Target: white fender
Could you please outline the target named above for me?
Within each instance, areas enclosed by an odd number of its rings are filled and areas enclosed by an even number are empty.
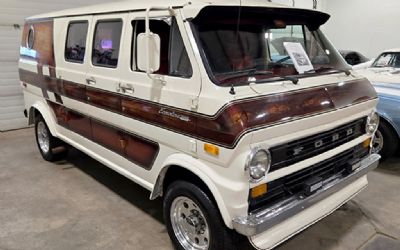
[[[232,228],[232,219],[230,215],[223,199],[220,193],[211,178],[206,174],[206,170],[211,167],[196,159],[191,156],[183,154],[173,154],[168,157],[164,162],[163,166],[159,174],[151,195],[151,199],[154,199],[162,195],[162,191],[164,178],[167,171],[171,166],[176,166],[181,167],[191,172],[201,179],[207,186],[211,192],[216,202],[222,217],[227,227]]]
[[[43,103],[43,101],[35,101],[35,103],[30,107],[29,112],[29,117],[33,116],[34,109],[38,110],[38,111],[42,116],[46,123],[50,131],[53,136],[57,137],[58,133],[56,127],[56,121],[55,121],[53,112],[50,108],[48,104]]]

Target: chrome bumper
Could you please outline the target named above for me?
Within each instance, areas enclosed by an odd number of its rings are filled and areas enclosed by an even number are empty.
[[[351,174],[343,178],[330,178],[328,182],[324,184],[320,190],[316,193],[307,197],[299,195],[294,196],[271,207],[260,212],[246,216],[235,218],[233,221],[233,227],[237,232],[246,236],[253,236],[263,232],[268,229],[295,215],[321,201],[365,175],[377,167],[379,163],[380,155],[372,154],[361,162],[361,166]]]

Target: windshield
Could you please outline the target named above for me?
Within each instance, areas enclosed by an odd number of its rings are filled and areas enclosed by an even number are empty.
[[[372,67],[378,67],[376,68],[387,67],[400,68],[400,53],[384,53],[378,57],[373,64]]]
[[[338,70],[347,70],[349,67],[343,59],[318,28],[318,24],[324,16],[316,16],[315,12],[306,13],[302,10],[282,9],[278,11],[265,8],[252,8],[248,7],[242,8],[240,21],[238,25],[238,9],[227,9],[215,11],[218,7],[214,7],[214,10],[206,10],[192,22],[195,29],[204,60],[211,78],[216,84],[224,86],[248,84],[252,82],[263,82],[281,80],[286,77],[303,77],[334,72]],[[305,15],[310,13],[315,15]]]

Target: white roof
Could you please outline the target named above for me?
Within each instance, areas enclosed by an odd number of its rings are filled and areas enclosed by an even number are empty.
[[[32,19],[38,19],[59,17],[72,16],[95,14],[118,12],[123,12],[137,10],[144,10],[150,7],[184,7],[201,9],[206,6],[211,5],[218,5],[235,6],[239,5],[239,0],[235,1],[231,0],[146,0],[127,0],[125,1],[115,2],[113,1],[109,3],[88,6],[77,8],[70,9],[54,12],[38,15],[27,18],[27,20]],[[273,3],[266,0],[242,0],[242,6],[256,6],[281,8],[283,7],[288,8],[289,6]]]
[[[400,48],[393,48],[395,49],[390,49],[383,52],[385,53],[400,53]]]

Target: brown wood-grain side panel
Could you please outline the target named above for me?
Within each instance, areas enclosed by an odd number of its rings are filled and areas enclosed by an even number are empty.
[[[81,84],[73,83],[75,82],[66,81],[62,80],[62,90],[63,88],[62,95],[63,95],[72,99],[83,102],[85,103],[87,99],[86,90],[86,86]]]
[[[91,122],[90,118],[84,115],[74,111],[70,110],[68,110],[68,125],[69,129],[87,138],[88,139],[92,139],[92,135]]]
[[[148,170],[152,167],[157,156],[159,151],[159,146],[158,144],[141,138],[134,135],[129,134],[125,134],[124,137],[127,143],[126,148],[126,157],[131,161],[139,165]]]
[[[92,130],[93,140],[97,143],[121,155],[125,155],[126,142],[124,138],[123,139],[123,134],[117,129],[107,125],[103,123],[92,119]]]
[[[46,86],[44,81],[45,81],[43,77],[38,75],[38,74],[25,70],[21,69],[19,69],[19,73],[20,79],[21,81],[35,86],[41,88],[45,88],[45,86]]]
[[[110,92],[90,87],[87,87],[86,91],[87,99],[88,104],[89,104],[115,112],[120,113],[121,111],[121,97],[117,94],[110,94]]]
[[[68,128],[68,113],[64,106],[48,101],[47,102],[49,106],[50,106],[54,113],[58,124],[66,128]]]

